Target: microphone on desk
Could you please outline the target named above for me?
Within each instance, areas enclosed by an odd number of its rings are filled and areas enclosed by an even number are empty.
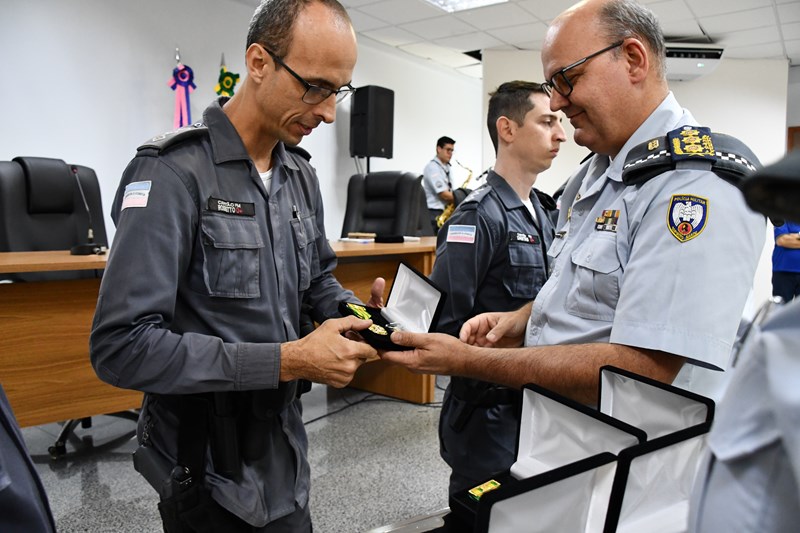
[[[95,243],[91,211],[88,205],[80,180],[77,167],[71,164],[70,169],[75,178],[88,218],[88,223],[87,242],[73,246],[70,250],[70,255],[88,255],[95,254],[102,255],[108,250],[105,245]]]

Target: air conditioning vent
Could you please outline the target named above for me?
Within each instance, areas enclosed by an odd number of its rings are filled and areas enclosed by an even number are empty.
[[[717,67],[725,49],[719,47],[691,45],[672,45],[668,44],[666,48],[666,61],[667,79],[671,80],[688,81],[709,74]]]

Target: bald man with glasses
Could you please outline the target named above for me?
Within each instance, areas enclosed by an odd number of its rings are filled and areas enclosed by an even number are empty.
[[[682,385],[700,368],[725,369],[765,239],[765,218],[749,209],[733,183],[752,172],[759,162],[741,141],[709,132],[674,98],[665,79],[665,47],[662,32],[652,11],[632,0],[588,0],[572,6],[551,22],[541,52],[551,110],[563,112],[575,128],[574,140],[594,153],[571,177],[562,196],[555,238],[548,251],[551,274],[532,304],[511,313],[485,313],[467,321],[460,331],[460,340],[444,335],[397,332],[392,341],[417,348],[413,351],[387,353],[384,358],[419,372],[457,375],[517,387],[532,382],[591,406],[598,401],[599,368],[611,364],[664,382]]]
[[[349,334],[371,326],[371,321],[339,315],[338,302],[355,300],[351,291],[344,290],[332,274],[337,262],[325,235],[320,185],[303,151],[294,147],[320,124],[334,122],[337,102],[353,92],[351,81],[357,53],[355,34],[346,10],[335,0],[268,0],[258,6],[250,24],[245,55],[248,77],[234,96],[213,101],[198,123],[143,143],[123,175],[111,213],[118,228],[103,279],[91,337],[91,359],[98,376],[115,386],[144,391],[134,465],[161,494],[159,507],[166,531],[310,532],[308,445],[298,397],[301,379],[344,387],[364,360],[378,356],[373,348]],[[305,309],[320,326],[303,337]],[[384,283],[378,279],[369,305],[380,306]]]

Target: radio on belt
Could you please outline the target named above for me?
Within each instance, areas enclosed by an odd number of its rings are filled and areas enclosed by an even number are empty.
[[[446,295],[430,280],[405,262],[400,262],[385,307],[381,308],[370,307],[354,302],[340,302],[339,309],[342,315],[353,315],[360,318],[373,320],[373,324],[370,328],[359,332],[366,342],[377,349],[386,350],[409,350],[413,348],[395,344],[389,339],[392,331],[401,330],[421,333],[430,332],[437,324]]]

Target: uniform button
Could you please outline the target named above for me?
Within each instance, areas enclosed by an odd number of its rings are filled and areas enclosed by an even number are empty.
[[[581,199],[581,195],[579,192],[576,197],[576,201]]]
[[[539,331],[539,327],[535,326],[533,327],[532,327],[530,331],[532,335],[538,335]]]

